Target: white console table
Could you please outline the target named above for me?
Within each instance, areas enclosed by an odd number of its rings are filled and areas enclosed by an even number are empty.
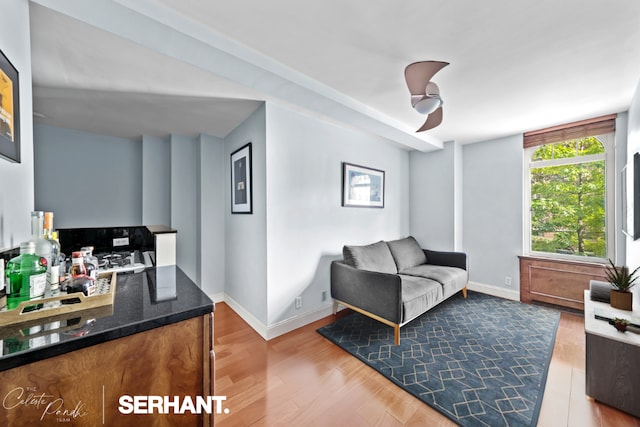
[[[605,320],[596,319],[596,316],[625,318],[640,325],[640,303],[638,295],[634,295],[634,308],[632,312],[612,308],[609,304],[590,300],[590,290],[584,290],[584,306],[586,345],[586,394],[599,401],[640,418],[640,334],[631,332],[619,332]]]

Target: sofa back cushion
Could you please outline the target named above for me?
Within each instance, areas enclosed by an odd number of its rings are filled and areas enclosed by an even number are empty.
[[[388,246],[383,240],[375,243],[363,246],[349,246],[345,245],[343,248],[343,257],[346,264],[359,269],[392,274],[396,274],[398,270]]]
[[[390,251],[397,266],[397,270],[401,273],[405,270],[419,265],[427,263],[427,259],[425,253],[415,239],[411,236],[403,239],[387,242]]]

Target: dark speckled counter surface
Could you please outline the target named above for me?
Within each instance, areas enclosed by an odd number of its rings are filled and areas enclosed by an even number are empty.
[[[213,312],[214,305],[211,299],[178,267],[170,266],[149,269],[141,273],[117,275],[116,297],[110,314],[111,308],[79,313],[83,317],[77,328],[73,324],[78,317],[67,314],[59,323],[43,325],[30,323],[22,332],[15,333],[16,328],[0,328],[1,349],[0,366],[1,371],[63,354],[76,350],[203,315]],[[46,329],[56,329],[52,333]]]

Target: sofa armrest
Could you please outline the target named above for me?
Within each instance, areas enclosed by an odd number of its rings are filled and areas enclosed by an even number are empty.
[[[460,269],[468,270],[467,261],[467,257],[466,253],[458,252],[452,252],[436,251],[423,249],[424,252],[427,258],[427,263],[429,264],[453,267],[462,268]]]
[[[401,281],[399,275],[362,270],[350,266],[341,261],[333,261],[331,265],[331,296],[335,299],[349,304],[397,324],[402,322],[402,304]]]

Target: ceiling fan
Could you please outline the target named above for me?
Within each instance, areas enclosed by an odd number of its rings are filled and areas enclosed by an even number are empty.
[[[427,120],[416,132],[426,131],[437,126],[442,122],[443,114],[442,106],[443,102],[440,96],[438,86],[434,83],[430,81],[436,73],[449,64],[448,62],[434,61],[420,61],[408,65],[405,69],[405,77],[408,88],[411,95],[411,102],[414,109],[420,113],[428,115]]]

